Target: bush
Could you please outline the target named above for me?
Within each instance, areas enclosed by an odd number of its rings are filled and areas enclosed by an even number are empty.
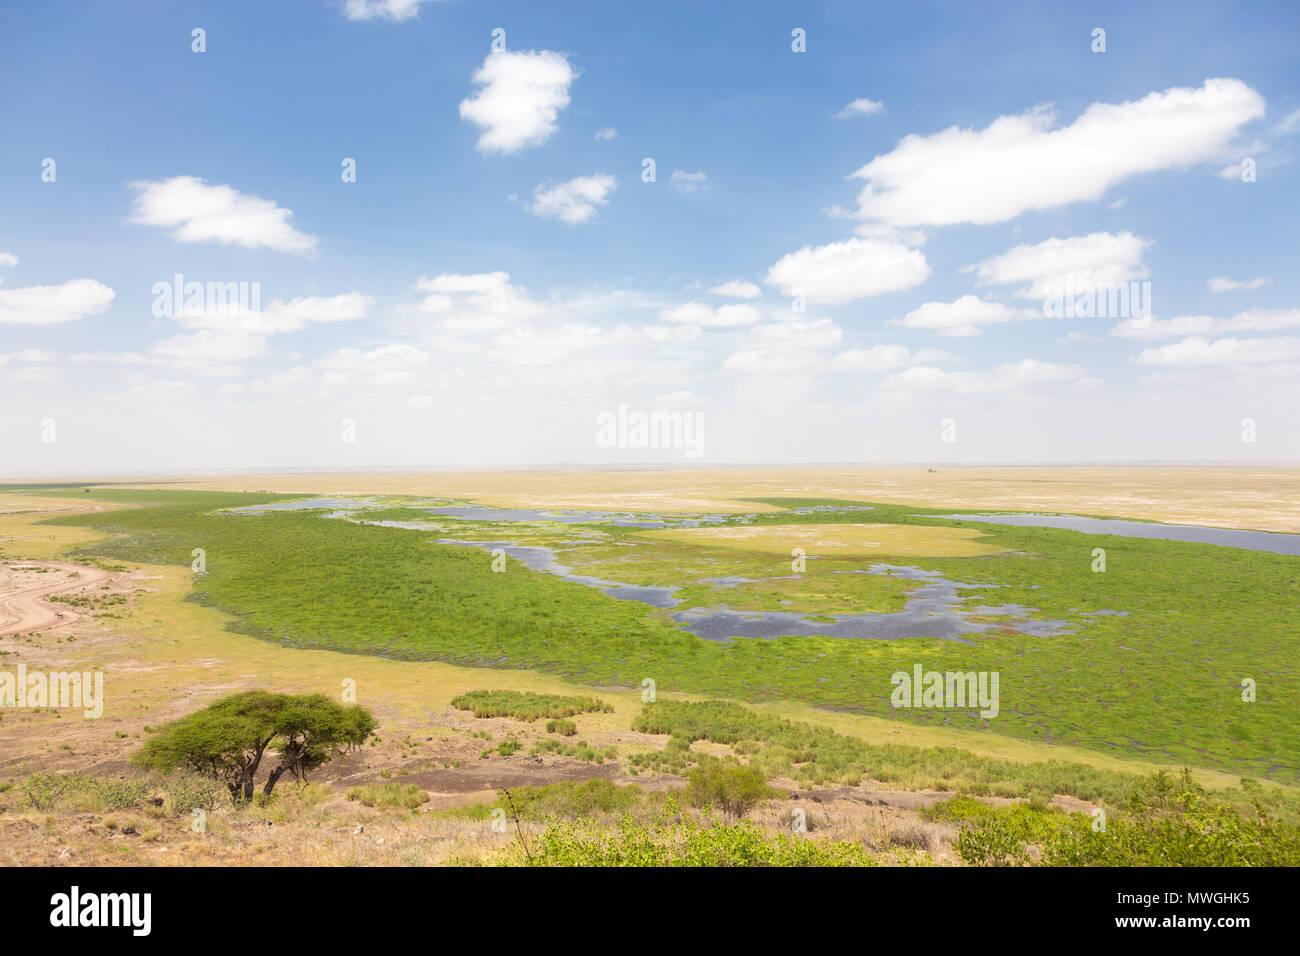
[[[766,784],[766,776],[759,767],[741,764],[733,758],[721,759],[707,757],[688,774],[687,796],[692,805],[703,808],[717,808],[730,818],[741,818],[761,800],[774,796],[775,792]]]
[[[78,783],[78,778],[68,775],[49,772],[41,772],[28,777],[23,785],[23,789],[35,809],[42,811],[52,811],[65,794]]]
[[[560,718],[548,721],[546,725],[546,731],[549,733],[555,733],[565,736],[572,736],[576,735],[578,729],[576,724],[572,721]]]
[[[1194,782],[1186,769],[1178,779],[1161,770],[1130,795],[1123,808],[1107,814],[1104,829],[1094,830],[1092,816],[1084,813],[1066,813],[1043,804],[1022,804],[997,808],[958,798],[927,810],[928,818],[954,821],[963,825],[954,846],[964,861],[976,865],[1121,866],[1300,866],[1300,826],[1277,819],[1272,811],[1262,804],[1247,812],[1212,796]]]
[[[352,788],[347,793],[347,800],[359,802],[366,806],[381,809],[404,809],[411,810],[430,800],[428,794],[412,784],[386,783],[388,784],[373,784]]]
[[[564,718],[587,712],[613,712],[613,707],[600,700],[591,697],[544,695],[528,692],[479,690],[460,695],[452,699],[452,706],[458,709],[472,711],[475,717],[511,717],[526,721],[533,721],[543,717]]]

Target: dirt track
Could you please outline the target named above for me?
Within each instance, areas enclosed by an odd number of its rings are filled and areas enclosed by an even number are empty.
[[[24,561],[0,568],[0,633],[0,637],[68,624],[78,619],[80,615],[68,608],[57,610],[44,600],[54,594],[99,584],[110,579],[110,574],[92,566],[64,562]],[[15,569],[45,567],[51,572],[62,572],[54,583],[44,583],[12,590]],[[74,573],[78,574],[76,578],[66,577]]]

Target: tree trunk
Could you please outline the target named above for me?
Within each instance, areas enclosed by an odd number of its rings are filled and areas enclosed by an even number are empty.
[[[275,785],[283,773],[290,769],[288,765],[284,764],[280,764],[271,772],[267,780],[263,791],[263,795],[269,797]]]

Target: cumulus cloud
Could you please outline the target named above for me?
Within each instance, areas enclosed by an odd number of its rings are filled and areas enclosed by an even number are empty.
[[[1300,359],[1300,337],[1277,337],[1241,339],[1232,337],[1213,340],[1200,336],[1193,336],[1176,343],[1143,350],[1137,358],[1138,364],[1168,366],[1232,366],[1269,364]]]
[[[0,267],[13,267],[18,265],[18,261],[17,257],[10,253],[6,252],[0,252]]]
[[[762,294],[761,290],[756,284],[740,279],[735,279],[720,284],[709,289],[710,294],[727,297],[748,299],[759,298]]]
[[[1119,104],[1093,103],[1070,125],[1057,128],[1055,114],[1047,107],[1036,107],[1018,115],[1000,117],[982,130],[952,127],[929,136],[907,135],[890,153],[880,154],[851,175],[867,182],[858,198],[858,216],[896,226],[940,226],[961,223],[983,224],[1007,221],[1025,212],[1102,198],[1113,185],[1137,174],[1192,166],[1218,158],[1244,125],[1265,115],[1264,97],[1237,78],[1208,79],[1200,88],[1175,87]]]
[[[349,20],[359,20],[384,19],[399,22],[417,17],[421,4],[427,0],[346,0],[345,13]]]
[[[880,112],[883,108],[883,103],[865,98],[859,98],[852,101],[839,111],[831,115],[837,119],[847,119],[859,116],[871,115]]]
[[[1022,244],[1000,255],[983,260],[978,266],[978,279],[981,284],[1009,284],[1025,282],[1029,284],[1014,293],[1019,297],[1042,298],[1068,289],[1079,291],[1109,288],[1136,279],[1146,279],[1150,273],[1144,261],[1145,252],[1152,240],[1137,237],[1128,231],[1117,234],[1099,232],[1072,238],[1052,238],[1037,244]]]
[[[972,395],[979,394],[1020,392],[1037,385],[1049,384],[1096,385],[1096,380],[1088,379],[1082,366],[1047,363],[1031,357],[1017,362],[1003,363],[984,373],[962,371],[950,372],[933,366],[917,365],[889,377],[883,386],[887,392],[925,391]]]
[[[911,288],[923,282],[931,272],[923,253],[900,243],[884,240],[863,238],[840,241],[817,247],[807,246],[783,257],[769,269],[765,281],[789,295],[803,295],[809,303],[838,304],[865,297]]]
[[[1262,287],[1271,281],[1267,276],[1260,276],[1247,280],[1234,280],[1224,277],[1215,277],[1208,280],[1207,285],[1211,293],[1217,294],[1229,291],[1252,290]]]
[[[606,174],[578,177],[559,184],[539,184],[534,191],[530,211],[542,218],[553,218],[569,224],[577,224],[591,221],[596,216],[599,206],[608,205],[608,194],[616,189],[617,182],[614,176]]]
[[[1125,319],[1111,329],[1111,334],[1119,337],[1141,339],[1157,339],[1187,336],[1225,334],[1240,332],[1264,332],[1300,328],[1300,309],[1251,309],[1228,318],[1219,318],[1208,315],[1190,315],[1161,320]]]
[[[374,303],[374,298],[355,292],[328,297],[301,297],[288,300],[273,299],[265,309],[254,309],[234,296],[224,298],[216,296],[198,305],[187,302],[181,312],[172,318],[187,328],[260,335],[298,331],[312,323],[328,323],[358,320],[366,317]]]
[[[501,51],[490,53],[473,76],[473,82],[481,88],[458,104],[460,116],[482,128],[477,144],[479,151],[509,154],[542,143],[555,132],[557,116],[570,102],[569,87],[578,75],[563,53],[540,51]]]
[[[760,317],[758,310],[752,306],[745,304],[731,304],[715,308],[705,303],[689,302],[678,306],[660,311],[659,317],[662,322],[674,324],[683,324],[704,327],[730,327],[750,325],[758,321]]]
[[[83,278],[69,281],[57,286],[37,286],[9,289],[0,288],[0,324],[27,324],[44,325],[73,321],[101,312],[109,306],[115,295],[114,290],[94,280]]]
[[[190,176],[178,176],[167,180],[134,182],[130,185],[137,193],[130,222],[172,229],[171,236],[181,242],[214,242],[254,248],[265,247],[292,253],[312,253],[316,247],[318,238],[295,230],[289,223],[293,213],[272,201],[241,193],[229,185],[209,185],[202,179]]]
[[[237,363],[270,355],[265,336],[236,330],[203,329],[196,332],[174,336],[155,343],[150,353],[157,361],[182,367],[206,374],[225,375],[237,373]]]
[[[679,170],[673,170],[670,179],[672,187],[678,191],[684,193],[710,189],[711,185],[706,172],[702,171],[690,172]]]
[[[618,129],[611,127],[604,127],[597,130],[594,135],[594,139],[598,141],[606,141],[615,139],[618,135]]]
[[[1035,317],[1038,313],[1010,307],[1003,304],[984,300],[972,294],[967,294],[950,303],[940,302],[927,302],[910,312],[902,319],[894,322],[908,328],[927,330],[947,337],[966,337],[980,334],[982,326]]]
[[[832,370],[847,371],[883,371],[906,366],[915,360],[910,350],[902,345],[891,344],[874,346],[868,349],[856,349],[843,351],[834,356],[830,364]]]

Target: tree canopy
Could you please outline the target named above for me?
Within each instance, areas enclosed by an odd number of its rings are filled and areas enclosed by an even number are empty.
[[[323,695],[291,695],[255,690],[224,697],[201,710],[161,727],[133,758],[136,763],[164,773],[182,769],[203,774],[225,782],[236,804],[252,800],[256,775],[267,750],[278,753],[278,763],[269,774],[263,792],[268,796],[284,772],[291,772],[297,780],[306,780],[307,773],[362,743],[372,735],[378,723],[366,708],[356,705],[343,705]]]

